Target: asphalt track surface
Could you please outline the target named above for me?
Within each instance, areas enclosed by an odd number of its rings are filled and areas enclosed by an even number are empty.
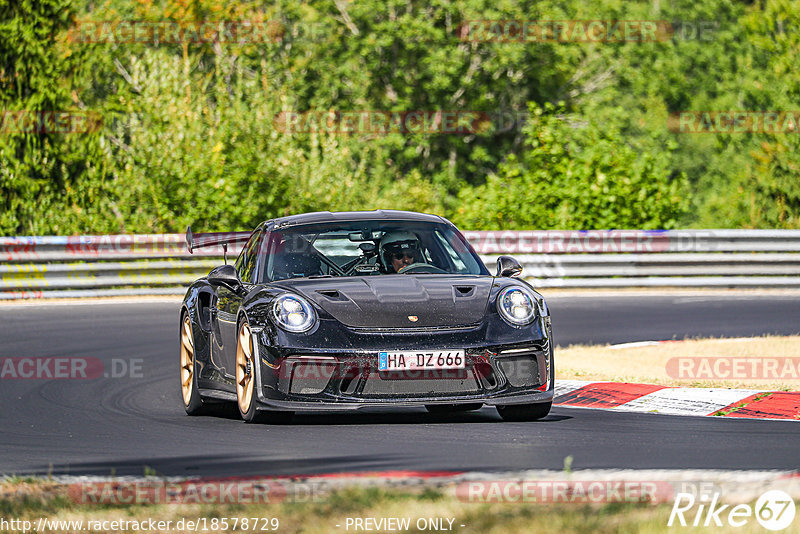
[[[572,469],[604,468],[799,469],[800,423],[792,422],[671,416],[556,407],[544,421],[528,423],[502,423],[493,408],[460,415],[431,415],[422,410],[387,409],[345,414],[298,414],[290,426],[244,425],[232,409],[212,416],[186,417],[180,402],[178,378],[178,301],[24,306],[0,306],[0,357],[42,357],[79,356],[100,358],[109,370],[111,359],[140,360],[140,376],[86,380],[0,380],[0,474],[143,475],[147,468],[165,476],[291,475],[361,471],[408,470],[484,471],[563,468],[565,456],[573,456]],[[614,297],[550,297],[556,341],[561,345],[576,343],[609,343],[704,336],[740,337],[767,333],[800,334],[800,299],[796,296],[620,296]]]

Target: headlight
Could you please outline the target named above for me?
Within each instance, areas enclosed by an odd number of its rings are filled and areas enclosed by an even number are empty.
[[[501,291],[497,298],[497,305],[498,311],[505,321],[510,324],[516,326],[526,325],[532,322],[536,315],[536,305],[532,296],[526,291],[518,287],[510,287]]]
[[[273,305],[273,315],[278,325],[282,328],[288,331],[297,333],[306,331],[313,327],[317,319],[316,313],[307,300],[299,296],[290,294],[284,294],[277,297]]]

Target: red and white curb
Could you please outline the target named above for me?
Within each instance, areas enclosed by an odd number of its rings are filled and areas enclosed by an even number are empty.
[[[767,419],[800,420],[800,392],[782,392],[717,388],[684,388],[646,384],[568,380],[556,380],[554,405],[590,408],[598,408],[616,411],[641,412],[676,415],[712,416]]]

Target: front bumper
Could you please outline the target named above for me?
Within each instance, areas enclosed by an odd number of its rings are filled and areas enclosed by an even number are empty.
[[[503,397],[488,396],[484,397],[468,396],[445,399],[438,397],[427,399],[397,399],[393,400],[385,399],[380,402],[350,402],[344,401],[340,402],[316,401],[291,401],[263,398],[259,398],[260,409],[282,411],[351,411],[369,408],[387,407],[387,406],[404,408],[440,404],[444,405],[480,403],[493,406],[502,405],[544,403],[553,401],[553,390],[541,392]]]
[[[490,405],[503,405],[552,402],[553,396],[553,380],[554,370],[549,321],[542,320],[515,335],[505,343],[488,343],[485,328],[464,329],[420,333],[412,338],[407,335],[377,334],[370,336],[372,343],[361,344],[359,349],[272,346],[260,343],[258,348],[260,365],[257,380],[257,399],[262,409],[283,410],[355,410],[372,407],[414,407],[436,404],[480,403]],[[377,367],[378,351],[387,350],[430,350],[465,349],[467,364],[463,371],[439,371],[395,373],[380,373]]]

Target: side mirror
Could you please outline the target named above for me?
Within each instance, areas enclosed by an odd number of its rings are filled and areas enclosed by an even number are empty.
[[[522,271],[522,267],[517,260],[510,256],[500,256],[497,260],[497,277],[514,277],[519,275]]]
[[[208,282],[213,285],[218,286],[222,285],[234,291],[235,291],[243,285],[239,279],[238,274],[234,266],[226,264],[215,268],[210,271],[207,277]]]

